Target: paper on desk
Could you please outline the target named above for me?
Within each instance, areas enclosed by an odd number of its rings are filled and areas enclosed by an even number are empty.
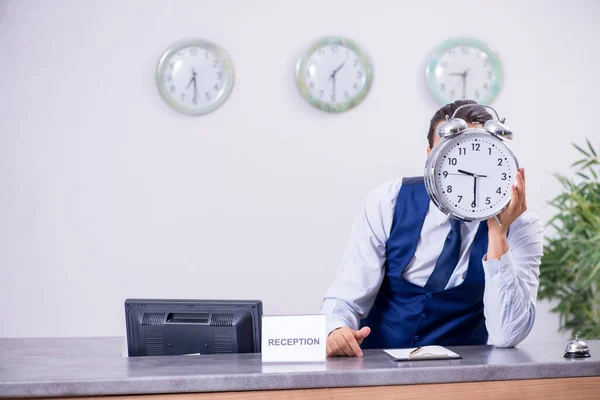
[[[403,349],[388,349],[382,351],[395,361],[410,360],[435,359],[462,358],[460,355],[442,346],[431,345],[429,346],[424,346],[417,352],[412,355],[410,353],[416,350],[416,347]]]

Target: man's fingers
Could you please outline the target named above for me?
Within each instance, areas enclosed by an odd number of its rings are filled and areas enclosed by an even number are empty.
[[[358,344],[360,345],[366,337],[370,334],[371,330],[369,327],[364,327],[359,330],[360,331],[355,331],[355,340],[356,338]]]
[[[344,332],[339,332],[341,333],[340,335],[336,335],[335,340],[341,350],[343,354],[340,355],[353,356],[354,352],[350,346],[350,345],[346,340],[344,336]]]
[[[519,193],[517,188],[515,184],[511,185],[511,201],[509,205],[509,209],[515,210],[519,208]],[[517,181],[518,183],[518,179],[517,177]]]
[[[334,354],[337,356],[343,356],[345,355],[344,351],[340,348],[338,343],[336,339],[337,334],[336,336],[331,337],[332,340],[331,341],[330,346],[333,353]]]
[[[520,173],[522,181],[522,185],[521,194],[520,192],[521,197],[522,211],[524,211],[527,209],[526,192],[525,174],[525,170],[524,168],[520,168]]]
[[[350,348],[350,350],[352,354],[347,354],[350,355],[355,355],[360,357],[363,355],[362,351],[355,338],[353,332],[345,331],[341,333],[343,334],[343,336]]]
[[[330,341],[331,340],[327,340],[326,343],[326,352],[327,356],[333,356],[335,353],[331,350]]]

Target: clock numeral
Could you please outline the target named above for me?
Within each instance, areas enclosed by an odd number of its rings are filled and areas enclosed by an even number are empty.
[[[319,55],[323,55],[325,53],[325,49],[321,47],[317,52]]]
[[[469,48],[465,46],[461,47],[461,53],[466,54],[468,54],[469,50]]]
[[[491,200],[490,197],[486,197],[486,205],[487,205],[491,204]]]
[[[351,99],[350,98],[350,96],[347,90],[346,92],[345,90],[344,95],[346,99],[347,100]]]
[[[500,158],[498,158],[498,163],[497,165],[499,166],[503,166],[503,162],[501,161],[504,161]]]
[[[175,93],[176,89],[174,85],[172,85],[171,84],[170,91],[172,94]]]
[[[497,194],[501,194],[501,189],[499,186],[498,189],[496,191]]]
[[[458,203],[461,203],[463,196],[462,195],[458,195]]]
[[[466,148],[462,147],[460,148],[459,149],[459,155],[466,155]]]
[[[355,60],[354,58],[353,65],[355,68],[358,64],[359,66],[360,60],[361,59],[357,58]]]
[[[447,191],[448,193],[452,193],[452,186],[450,185],[447,186]]]
[[[486,81],[483,86],[483,89],[488,89],[489,87],[488,83]]]
[[[192,103],[195,105],[197,105],[198,102],[197,97],[195,97],[192,99]]]
[[[332,94],[331,97],[331,102],[334,103],[336,102],[336,98],[335,94]]]
[[[357,79],[361,79],[363,75],[363,72],[361,71],[357,71]]]
[[[205,92],[205,94],[206,100],[210,100],[211,98],[211,96],[209,92]]]
[[[323,98],[322,97],[324,93],[324,90],[320,90],[319,97],[319,98]]]
[[[493,76],[493,75],[492,71],[488,71],[487,76],[487,77],[491,79]]]
[[[442,83],[440,86],[441,91],[445,91],[445,84]]]
[[[502,179],[503,181],[507,179],[507,174],[506,173],[502,173]]]
[[[447,68],[448,66],[448,62],[449,61],[445,60],[441,62],[440,61],[440,66],[443,68]]]
[[[471,204],[471,208],[475,208],[476,206],[476,204],[474,200]]]
[[[218,66],[219,62],[219,61],[220,60],[217,59],[213,60],[213,68],[216,68]]]
[[[481,98],[480,97],[479,91],[475,91],[475,98],[477,99]]]
[[[493,154],[492,153],[492,149],[490,148],[488,148],[489,155]]]
[[[471,143],[472,145],[472,150],[476,151],[480,151],[480,144],[478,143]]]
[[[218,91],[220,88],[219,89],[219,84],[217,83],[214,85],[214,89]]]
[[[337,46],[332,46],[331,48],[331,52],[333,53],[337,53],[339,49],[339,47]]]
[[[205,59],[208,60],[209,58],[209,53],[207,52],[205,52]]]
[[[190,51],[190,55],[194,56],[198,54],[199,50],[196,48],[191,48]]]
[[[445,179],[448,175],[448,172],[447,171],[443,171],[443,176]]]
[[[487,59],[485,59],[484,64],[483,63],[484,67],[490,66],[489,65],[489,60]]]
[[[450,165],[457,165],[457,159],[455,158],[448,158],[449,164]]]
[[[169,83],[172,79],[172,76],[173,75],[169,74],[167,76],[167,80]]]
[[[310,90],[314,89],[315,86],[314,82],[310,81],[309,84],[309,89],[312,89]]]
[[[174,68],[175,62],[173,62],[169,64],[169,68],[172,70]]]
[[[454,57],[456,54],[457,53],[453,50],[449,50],[448,53],[449,56]]]
[[[220,80],[222,79],[222,72],[218,71],[220,72],[217,72],[217,79]]]
[[[358,89],[359,85],[358,82],[356,82],[353,84],[353,88],[355,89]]]
[[[183,101],[185,97],[185,93],[181,93],[180,96],[180,100]]]
[[[184,57],[184,53],[181,51],[177,53],[176,56],[182,58]]]

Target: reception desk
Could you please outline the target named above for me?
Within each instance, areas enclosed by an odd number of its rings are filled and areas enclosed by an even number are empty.
[[[121,338],[56,338],[52,339],[0,339],[0,398],[71,397],[116,400],[134,395],[136,400],[283,399],[289,400],[307,398],[313,400],[342,398],[346,400],[370,398],[400,399],[417,397],[422,398],[480,399],[487,398],[554,398],[583,399],[600,398],[600,341],[588,341],[592,358],[572,360],[563,358],[565,343],[524,345],[509,350],[486,346],[449,347],[464,358],[458,360],[394,362],[377,350],[366,350],[363,358],[331,358],[321,364],[261,364],[260,354],[240,354],[123,358],[120,354],[123,342]]]

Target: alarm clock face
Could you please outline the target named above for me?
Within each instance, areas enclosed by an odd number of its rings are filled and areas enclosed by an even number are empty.
[[[359,104],[367,94],[372,80],[372,68],[370,59],[366,54],[357,44],[350,40],[336,37],[326,37],[314,43],[299,59],[296,66],[296,81],[300,92],[307,101],[314,106],[324,111],[331,112],[343,112]]]
[[[191,39],[177,42],[164,53],[157,66],[156,78],[159,91],[167,103],[176,110],[189,115],[199,115],[207,113],[216,109],[228,98],[233,86],[234,75],[231,60],[225,51],[215,44],[199,39]]]
[[[426,80],[429,91],[439,104],[444,105],[459,99],[472,99],[481,104],[488,104],[492,102],[500,91],[503,81],[503,75],[501,63],[497,55],[484,43],[474,38],[451,39],[443,43],[431,53],[427,61],[426,70]]]
[[[501,212],[509,203],[511,196],[511,185],[514,181],[518,168],[517,160],[502,139],[477,129],[467,129],[461,134],[449,138],[445,138],[436,144],[430,153],[426,170],[426,179],[428,183],[428,190],[441,210],[446,213],[451,213],[455,216],[470,221],[487,219]]]

